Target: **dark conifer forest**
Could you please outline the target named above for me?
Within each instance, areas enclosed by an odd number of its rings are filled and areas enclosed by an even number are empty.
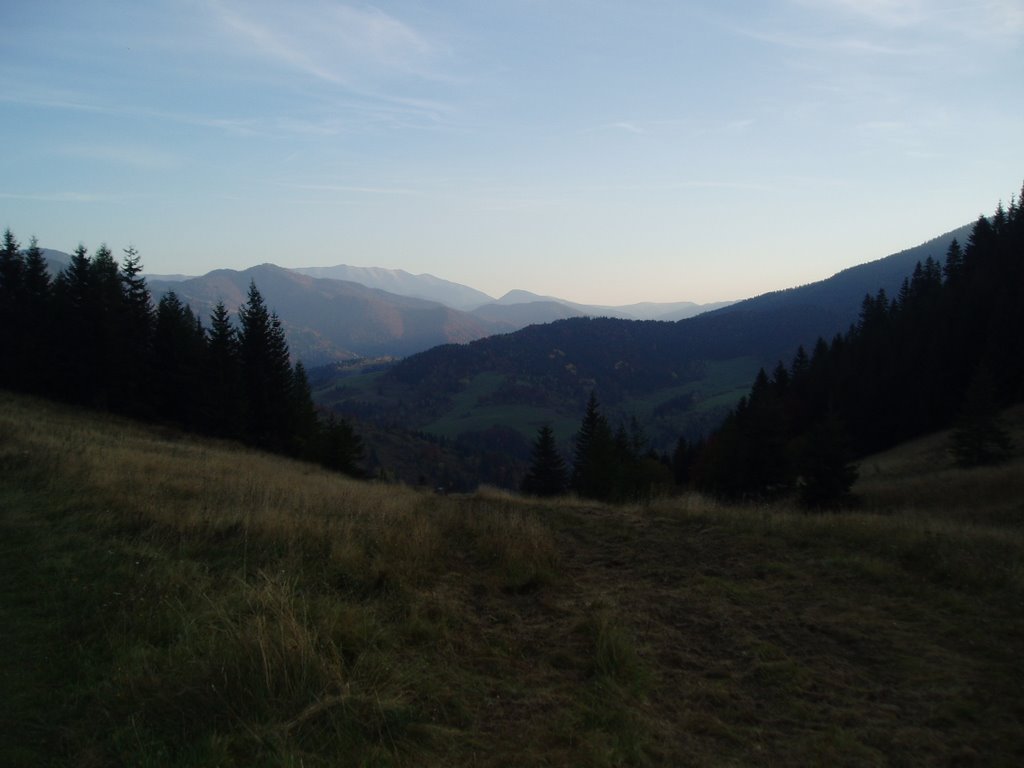
[[[0,254],[0,387],[32,393],[82,406],[176,426],[194,432],[241,441],[258,448],[313,461],[349,474],[360,474],[362,442],[347,422],[335,418],[321,419],[315,411],[305,371],[301,363],[292,365],[282,325],[253,283],[235,325],[222,303],[213,308],[208,327],[171,291],[154,304],[143,276],[138,252],[129,248],[119,264],[105,245],[90,256],[84,246],[78,246],[66,268],[52,278],[35,239],[23,251],[13,232],[6,230]]]
[[[702,440],[680,437],[673,456],[655,454],[637,419],[612,425],[601,409],[597,394],[614,400],[621,394],[613,381],[596,386],[581,420],[567,467],[549,424],[539,430],[526,472],[504,466],[498,474],[527,493],[545,497],[571,491],[582,497],[621,502],[644,500],[660,489],[684,485],[730,499],[765,499],[794,493],[810,508],[846,503],[859,458],[943,427],[956,429],[949,449],[963,466],[999,462],[1011,446],[998,421],[999,409],[1024,399],[1024,218],[1019,199],[976,222],[964,243],[953,240],[942,262],[930,257],[919,263],[893,296],[882,290],[864,296],[858,320],[844,333],[795,350],[791,361],[759,372],[751,388],[720,425]],[[0,386],[243,442],[270,451],[315,461],[357,475],[364,446],[347,421],[317,413],[303,364],[292,364],[282,324],[253,283],[236,319],[219,302],[205,324],[172,290],[154,303],[143,277],[138,253],[129,248],[119,264],[105,245],[91,255],[80,245],[65,269],[52,278],[34,237],[25,250],[8,229],[0,250]],[[582,324],[602,341],[584,348],[616,360],[630,352],[629,378],[639,389],[659,382],[641,363],[681,353],[666,335],[672,324],[615,322],[604,319]],[[460,356],[461,365],[424,367],[437,355],[421,354],[390,370],[389,377],[444,389],[434,378],[472,376],[473,354]],[[510,337],[498,337],[488,344],[469,344],[465,351],[500,357],[504,366],[549,369],[551,339],[512,355]],[[508,458],[487,435],[482,433],[478,454]],[[543,395],[551,398],[569,384],[546,377]],[[588,365],[585,355],[566,374],[578,388],[576,367]],[[566,321],[557,325],[562,334],[582,325]],[[481,462],[478,482],[491,479]]]
[[[698,488],[732,498],[762,498],[795,490],[811,507],[842,503],[856,475],[851,461],[937,429],[955,428],[953,449],[961,465],[998,461],[1009,445],[995,418],[999,409],[1024,399],[1024,217],[1019,199],[1005,209],[1000,205],[992,217],[979,217],[966,244],[951,243],[943,264],[931,259],[919,263],[894,297],[882,292],[865,296],[857,324],[831,340],[819,339],[810,351],[799,347],[788,366],[780,362],[771,374],[761,369],[750,390],[702,448],[682,458],[683,476]]]

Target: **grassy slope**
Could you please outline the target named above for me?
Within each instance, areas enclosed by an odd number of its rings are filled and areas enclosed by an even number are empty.
[[[1021,462],[979,474],[945,470],[923,481],[938,455],[934,443],[877,459],[861,483],[864,512],[806,517],[785,510],[719,507],[696,497],[666,500],[642,509],[617,509],[566,501],[546,505],[493,494],[442,498],[393,487],[358,484],[304,465],[0,394],[0,525],[2,529],[0,765],[808,765],[1016,765],[1024,761],[1024,659],[1024,474]]]

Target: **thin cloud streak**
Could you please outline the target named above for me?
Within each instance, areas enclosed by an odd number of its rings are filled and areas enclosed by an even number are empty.
[[[176,156],[166,152],[142,146],[104,145],[79,146],[64,146],[57,149],[57,154],[103,163],[111,163],[127,166],[141,170],[162,170],[172,168],[178,165],[179,161]]]
[[[5,199],[35,202],[78,203],[92,203],[109,202],[124,199],[123,196],[90,193],[68,192],[44,193],[10,193],[0,192],[0,199]]]
[[[309,191],[316,191],[350,193],[361,193],[379,195],[413,195],[422,194],[422,192],[413,188],[348,185],[295,183],[290,182],[275,182],[280,186],[288,188]]]
[[[439,102],[409,96],[400,91],[415,88],[417,84],[450,81],[435,66],[445,49],[399,19],[373,7],[364,9],[344,4],[270,4],[240,3],[215,0],[207,4],[227,40],[234,42],[233,53],[238,56],[258,55],[315,81],[338,87],[363,98],[402,105],[407,108],[437,112],[447,111]]]
[[[67,91],[34,92],[11,89],[0,91],[0,102],[29,107],[164,121],[221,131],[232,135],[271,138],[304,137],[329,137],[367,130],[375,126],[428,129],[444,122],[452,110],[445,105],[431,100],[390,98],[384,103],[369,103],[351,99],[343,99],[333,104],[322,104],[320,110],[336,114],[317,118],[301,118],[282,115],[255,118],[218,116],[161,110],[111,103],[95,100],[84,94]]]
[[[824,13],[858,19],[874,26],[891,29],[919,29],[923,27],[938,28],[961,35],[1000,38],[1024,35],[1024,6],[1017,0],[992,0],[978,4],[941,4],[927,0],[791,0],[795,5]]]

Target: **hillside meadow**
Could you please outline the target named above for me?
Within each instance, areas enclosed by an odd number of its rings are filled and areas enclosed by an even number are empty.
[[[693,495],[662,499],[642,507],[610,507],[568,499],[542,503],[488,490],[446,498],[400,486],[359,482],[301,463],[0,392],[0,647],[0,765],[222,766],[1017,765],[1024,763],[1024,465],[1020,410],[1012,414],[1018,452],[1007,466],[969,471],[950,469],[941,435],[863,462],[856,511],[808,516],[785,507],[730,507]]]

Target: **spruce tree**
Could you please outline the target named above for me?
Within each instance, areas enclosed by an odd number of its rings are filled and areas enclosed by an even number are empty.
[[[824,509],[842,506],[849,501],[851,488],[859,473],[852,462],[846,431],[836,414],[828,414],[808,430],[798,441],[799,498],[802,504],[809,509]]]
[[[47,392],[53,379],[53,316],[52,283],[44,257],[35,237],[32,237],[24,256],[23,289],[23,301],[19,309],[20,321],[23,330],[18,334],[21,340],[20,353],[18,357],[18,385],[30,391]]]
[[[601,412],[596,393],[592,392],[588,401],[585,413],[575,439],[575,447],[571,486],[580,496],[598,499],[608,499],[612,496],[614,463],[614,440],[609,424]]]
[[[66,267],[58,275],[54,284],[55,312],[54,354],[55,374],[51,381],[54,394],[69,401],[93,405],[96,379],[97,344],[92,302],[92,277],[88,252],[84,244],[79,244]]]
[[[23,262],[19,243],[10,229],[5,229],[3,236],[3,241],[0,247],[0,301],[5,301],[8,296],[12,298],[20,292],[22,285]]]
[[[243,416],[240,353],[237,333],[224,302],[219,300],[212,310],[207,337],[205,375],[205,427],[215,435],[236,437],[240,436]]]
[[[361,439],[347,422],[337,418],[332,414],[321,424],[317,460],[326,467],[354,477],[363,477],[364,473],[360,467],[364,457],[364,447]]]
[[[239,334],[239,346],[245,409],[244,426],[248,439],[261,447],[279,451],[287,450],[290,440],[290,402],[292,374],[287,345],[279,318],[268,309],[254,281],[250,286],[247,302],[239,310],[240,329]]]
[[[19,244],[11,230],[7,229],[3,235],[3,243],[0,247],[0,386],[14,386],[20,375],[21,362],[19,352],[22,346],[20,342],[21,330],[19,314],[22,294],[22,261]]]
[[[155,375],[153,387],[156,411],[159,418],[168,420],[190,429],[201,428],[201,374],[205,348],[205,337],[192,310],[178,298],[175,292],[170,291],[161,298],[157,307],[153,341],[155,364]]]
[[[289,426],[290,438],[289,453],[300,458],[312,460],[317,460],[319,432],[320,426],[313,402],[310,384],[303,364],[299,360],[292,370],[292,378],[289,394]]]
[[[155,313],[150,292],[143,276],[141,261],[138,252],[132,247],[128,247],[118,273],[121,290],[121,303],[117,324],[118,343],[116,353],[119,382],[119,407],[123,410],[134,413],[144,413],[149,407],[149,390],[152,385],[154,361],[152,356]]]
[[[951,438],[951,450],[958,465],[965,467],[972,467],[999,463],[1008,457],[1012,444],[1008,434],[999,422],[999,413],[995,393],[995,387],[990,367],[982,362],[975,372],[965,395],[963,406]]]
[[[32,236],[29,246],[24,255],[24,288],[31,301],[36,300],[43,302],[48,300],[52,284],[44,256],[38,245],[36,237]]]
[[[523,481],[522,490],[528,494],[544,497],[558,496],[565,493],[567,486],[567,473],[565,463],[557,449],[554,433],[550,425],[545,424],[539,430],[532,449],[530,467]]]

